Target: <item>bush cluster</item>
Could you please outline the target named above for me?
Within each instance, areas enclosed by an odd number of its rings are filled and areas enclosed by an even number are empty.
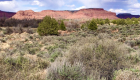
[[[3,30],[3,33],[6,34],[19,33],[28,32],[26,33],[32,34],[35,32],[30,28],[32,27],[24,28],[23,28],[21,24],[17,24],[19,25],[16,27],[5,27],[7,28]]]
[[[139,24],[138,20],[139,22],[139,18],[130,18],[132,19],[128,18],[126,19],[121,19],[113,20],[112,22],[113,24],[122,25],[132,25],[133,24],[138,25]]]
[[[10,27],[17,26],[19,24],[23,25],[23,27],[29,27],[29,26],[33,28],[37,28],[39,23],[43,20],[31,19],[27,20],[29,19],[20,20],[12,18],[8,19],[2,18],[0,20],[0,27]]]

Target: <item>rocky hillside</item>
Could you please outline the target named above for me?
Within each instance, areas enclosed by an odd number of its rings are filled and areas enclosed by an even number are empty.
[[[8,12],[2,11],[0,9],[0,18],[6,17],[4,18],[9,18],[16,14],[17,13],[12,12]]]
[[[33,18],[37,19],[41,19],[47,15],[57,19],[85,19],[100,18],[104,19],[106,18],[113,19],[117,19],[116,14],[117,13],[110,12],[105,10],[101,8],[91,8],[87,9],[83,9],[76,11],[60,11],[48,10],[44,10],[40,12],[35,12],[31,10],[22,11],[18,11],[13,17],[12,15],[12,18],[21,19],[35,19]]]

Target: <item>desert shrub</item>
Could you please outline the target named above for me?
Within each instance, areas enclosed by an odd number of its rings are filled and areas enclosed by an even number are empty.
[[[67,30],[71,31],[76,30],[81,27],[80,26],[78,23],[80,23],[76,20],[72,21],[69,21],[65,22],[65,24],[67,28]]]
[[[33,34],[33,29],[32,31],[31,27],[27,27],[29,28],[26,28],[25,32],[30,33],[28,34]]]
[[[47,67],[47,80],[86,80],[86,75],[84,70],[85,70],[82,64],[77,62],[72,65],[68,62],[67,62],[64,60],[60,61],[56,61],[53,63],[51,65],[48,69]]]
[[[88,29],[93,30],[97,30],[97,25],[94,20],[92,20],[89,25],[88,28]]]
[[[22,57],[18,57],[17,59],[9,58],[5,59],[4,63],[5,61],[5,63],[15,67],[18,68],[22,68],[22,67],[28,60],[26,58]]]
[[[100,72],[100,77],[106,77],[107,80],[112,80],[110,79],[114,76],[112,75],[114,71],[115,70],[116,70],[126,67],[125,64],[126,63],[125,60],[126,58],[124,54],[128,53],[127,52],[127,50],[123,48],[117,43],[113,41],[106,39],[107,40],[102,39],[104,40],[92,40],[94,43],[91,42],[83,44],[82,46],[82,44],[78,46],[73,46],[73,48],[71,48],[69,52],[68,59],[71,63],[73,63],[77,61],[79,61],[83,64],[86,69],[87,73],[89,72],[89,73],[93,71],[91,70],[98,70],[96,71]]]
[[[23,33],[24,32],[23,25],[22,24],[18,24],[17,27],[14,27],[13,30],[14,33]]]
[[[107,18],[106,20],[105,18],[105,23],[108,24],[110,24],[110,20]]]
[[[59,28],[58,23],[55,19],[48,16],[46,16],[41,23],[40,23],[38,28],[37,29],[38,34],[42,36],[51,35],[58,35],[58,30]]]
[[[50,61],[53,62],[54,62],[57,57],[61,54],[63,54],[59,52],[55,52],[51,54],[51,58]]]
[[[13,32],[13,30],[11,28],[7,27],[6,28],[3,32],[5,34],[12,34]]]
[[[11,56],[9,57],[4,57],[2,61],[0,58],[0,66],[1,64],[0,69],[1,73],[0,74],[1,78],[0,76],[0,80],[4,80],[2,79],[8,80],[12,79],[13,80],[45,80],[40,76],[42,75],[37,73],[40,72],[41,69],[44,69],[48,67],[49,66],[49,62],[45,60],[37,59],[37,61],[32,61],[30,58],[30,60],[27,58],[21,57],[23,56],[12,58]]]
[[[114,72],[114,75],[113,80],[139,80],[140,78],[139,73],[140,75],[140,71],[137,69],[130,68],[130,69],[119,70]]]
[[[65,32],[66,28],[63,21],[61,21],[60,28],[60,30],[64,30]]]

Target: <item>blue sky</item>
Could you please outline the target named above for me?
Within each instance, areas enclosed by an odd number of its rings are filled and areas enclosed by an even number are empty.
[[[46,10],[78,10],[84,8],[104,8],[105,10],[114,12],[119,13],[128,13],[140,15],[140,0],[0,0],[0,10],[14,12],[16,12],[20,10],[33,10],[37,12],[39,11]]]

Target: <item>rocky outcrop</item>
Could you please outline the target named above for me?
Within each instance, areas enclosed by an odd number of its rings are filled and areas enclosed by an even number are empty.
[[[9,18],[16,14],[17,13],[12,12],[8,12],[2,11],[0,9],[0,18]]]
[[[114,19],[119,19],[116,17],[116,13],[110,12],[105,10],[101,8],[89,8],[87,9],[83,9],[76,11],[60,11],[48,10],[44,10],[40,12],[35,12],[31,10],[22,11],[18,11],[12,18],[21,19],[35,19],[33,18],[38,19],[42,19],[47,15],[52,17],[56,19],[87,19],[98,18],[107,19],[105,18]]]
[[[121,13],[116,16],[119,18],[124,18],[122,19],[130,18],[134,18],[132,17],[136,18],[139,18],[140,16],[140,15],[133,15],[129,13]]]

